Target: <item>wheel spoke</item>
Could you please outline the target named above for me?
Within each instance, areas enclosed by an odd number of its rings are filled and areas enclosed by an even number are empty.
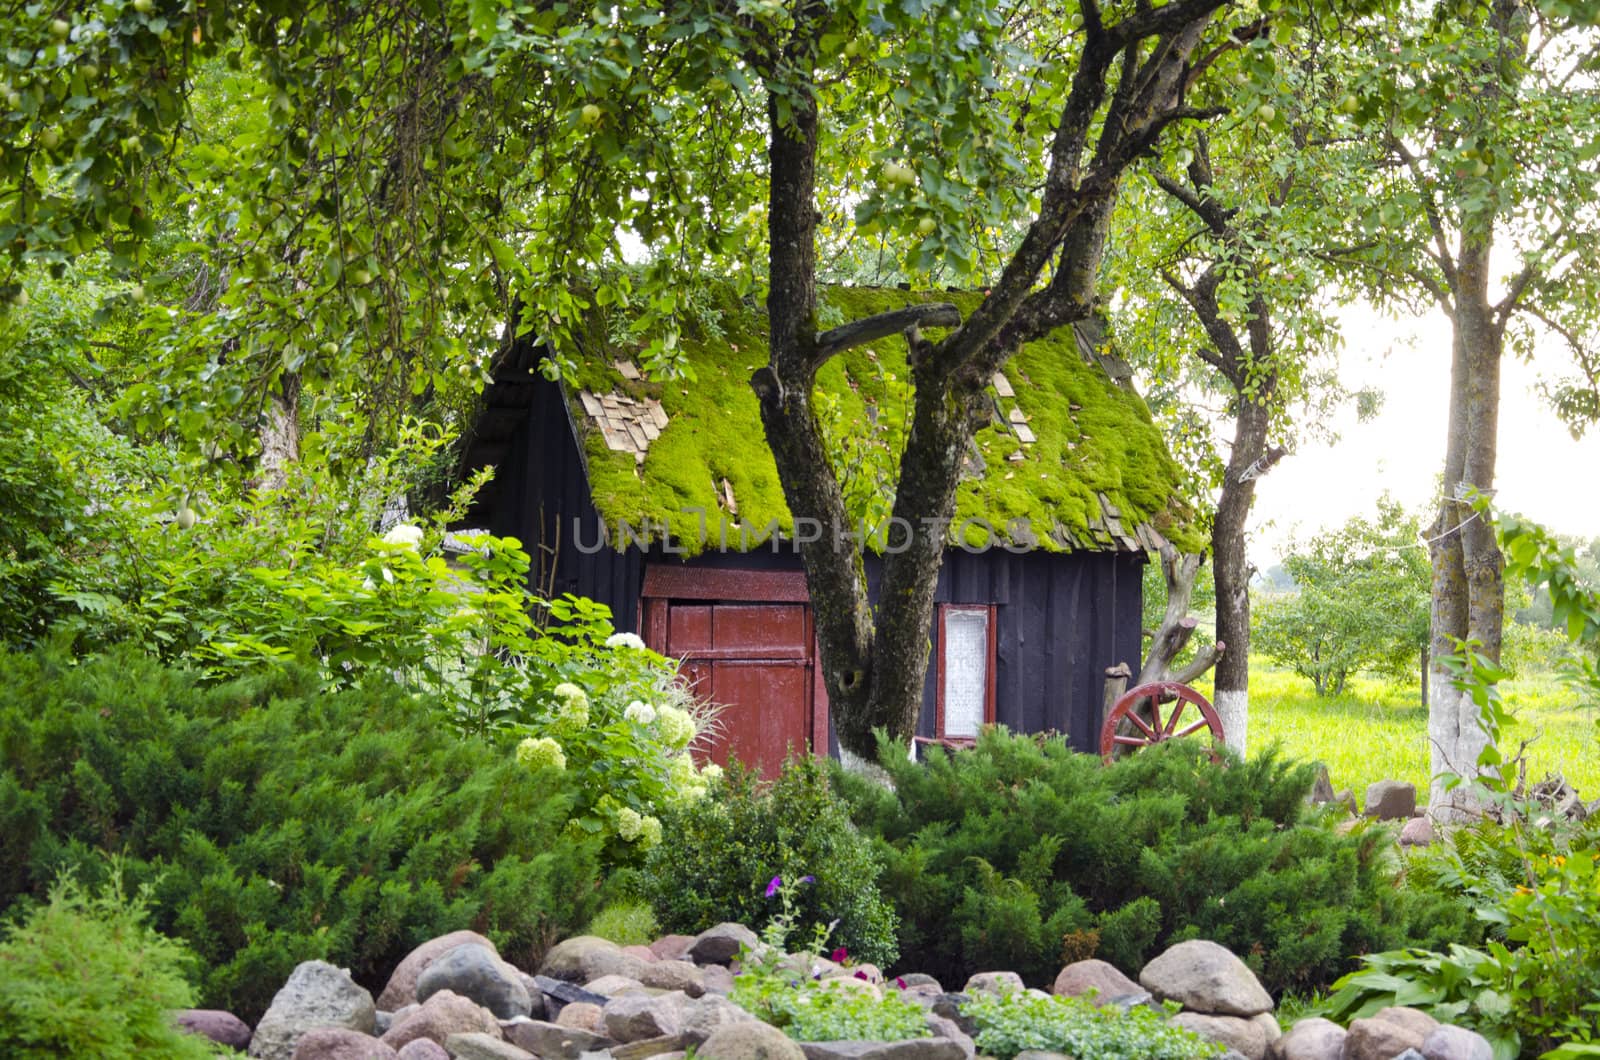
[[[1145,747],[1150,746],[1151,740],[1144,738],[1133,736],[1128,736],[1119,734],[1113,737],[1113,742],[1118,745],[1136,747]]]
[[[1176,701],[1171,714],[1163,730],[1168,737],[1172,736],[1179,716],[1184,710],[1187,705],[1187,701],[1180,696]]]
[[[1204,717],[1191,724],[1174,734],[1174,738],[1181,738],[1186,737],[1206,728],[1210,724]]]
[[[1154,739],[1157,735],[1156,730],[1149,725],[1137,712],[1136,708],[1129,710],[1125,717],[1129,721],[1143,732],[1149,739]],[[1156,720],[1159,725],[1159,713],[1157,712]]]

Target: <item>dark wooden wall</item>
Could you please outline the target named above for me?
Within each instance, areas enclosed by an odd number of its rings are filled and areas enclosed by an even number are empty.
[[[1013,553],[998,548],[980,554],[954,549],[947,552],[936,592],[938,603],[997,604],[996,718],[1016,732],[1064,731],[1079,750],[1095,750],[1104,668],[1125,661],[1137,672],[1141,658],[1142,553]],[[491,532],[520,538],[539,568],[540,545],[556,548],[554,592],[584,595],[610,606],[618,629],[637,630],[639,599],[646,562],[759,570],[800,569],[798,554],[766,548],[746,554],[710,552],[686,561],[676,556],[650,556],[639,549],[580,551],[573,526],[588,548],[597,540],[599,518],[590,499],[582,459],[565,402],[555,384],[539,385],[526,421],[516,433],[496,476],[500,482],[493,509],[482,513]],[[935,673],[930,665],[918,735],[934,736]],[[866,563],[870,590],[875,594],[879,562],[871,555]]]

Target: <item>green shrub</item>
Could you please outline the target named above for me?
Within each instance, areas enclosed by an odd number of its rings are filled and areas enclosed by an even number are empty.
[[[150,885],[155,927],[189,942],[205,964],[201,999],[253,1020],[299,961],[319,957],[349,968],[358,980],[377,987],[411,946],[446,931],[471,927],[492,937],[512,962],[527,965],[548,943],[584,924],[597,907],[595,841],[565,828],[573,796],[560,773],[532,775],[502,748],[456,735],[433,706],[385,682],[321,694],[315,674],[280,668],[211,688],[200,686],[192,674],[125,652],[73,664],[53,655],[0,655],[0,835],[0,907],[42,892],[63,866],[89,882],[103,873],[102,850],[120,854],[131,886]]]
[[[920,765],[891,745],[881,755],[893,789],[841,772],[837,781],[860,828],[877,839],[885,867],[882,884],[899,908],[901,966],[957,983],[976,970],[1011,968],[1033,983],[1047,984],[1065,960],[1081,958],[1097,938],[1097,955],[1131,972],[1171,942],[1210,938],[1239,952],[1272,991],[1313,989],[1339,975],[1351,954],[1422,939],[1470,934],[1461,904],[1437,895],[1416,899],[1395,887],[1392,832],[1370,827],[1346,837],[1321,824],[1301,821],[1312,767],[1287,764],[1271,753],[1218,768],[1200,749],[1174,745],[1143,752],[1108,768],[1096,757],[1073,753],[1062,740],[1014,736],[998,730],[985,733],[974,749],[949,755],[935,748]]]
[[[620,945],[647,945],[658,937],[658,927],[654,912],[649,905],[641,902],[625,900],[609,904],[593,919],[585,930],[585,934],[607,939]]]
[[[0,945],[0,1054],[15,1060],[54,1060],[63,1057],[97,1060],[136,1056],[162,1060],[211,1057],[220,1051],[208,1042],[180,1031],[171,1020],[170,1010],[193,1006],[193,990],[186,978],[195,960],[186,946],[162,936],[148,925],[144,900],[125,898],[115,872],[104,889],[89,894],[68,874],[52,884],[47,901],[6,930]]]
[[[666,930],[695,933],[726,920],[759,927],[779,912],[779,899],[767,892],[773,876],[793,881],[810,874],[816,881],[795,898],[799,925],[809,927],[838,921],[832,943],[846,947],[853,957],[885,967],[895,959],[896,912],[877,887],[882,868],[867,839],[852,826],[844,803],[832,791],[825,766],[810,756],[790,759],[776,783],[762,786],[757,775],[735,765],[711,787],[710,797],[669,810],[664,820],[664,841],[647,855],[639,885]]]
[[[1225,1048],[1169,1022],[1162,1014],[1142,1005],[1123,1011],[1114,1006],[1099,1007],[1081,998],[1014,993],[1003,996],[977,994],[963,1007],[963,1014],[973,1019],[977,1028],[974,1040],[980,1054],[1011,1060],[1021,1051],[1038,1050],[1103,1060],[1192,1060],[1221,1055]]]

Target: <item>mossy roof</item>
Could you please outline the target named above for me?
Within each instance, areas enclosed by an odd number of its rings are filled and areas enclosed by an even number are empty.
[[[975,435],[976,454],[959,489],[952,536],[961,528],[967,546],[1031,544],[1008,528],[1026,526],[1036,547],[1052,552],[1154,549],[1162,535],[1189,551],[1204,547],[1179,489],[1180,473],[1143,401],[1130,389],[1118,385],[1080,352],[1082,336],[1065,327],[1017,352],[1003,372],[1015,396],[995,394],[998,416]],[[730,293],[723,298],[719,334],[681,340],[695,378],[658,381],[636,378],[625,350],[612,349],[598,336],[587,341],[568,400],[579,431],[593,502],[607,526],[670,528],[673,545],[691,554],[719,544],[721,522],[726,522],[728,548],[740,547],[739,525],[749,527],[748,547],[762,547],[762,530],[774,521],[786,535],[793,527],[748,378],[767,359],[765,309],[740,302]],[[871,404],[876,415],[900,416],[882,373],[908,379],[904,341],[897,336],[852,349],[832,359],[818,374],[817,386],[837,396],[848,422],[864,422]],[[873,288],[827,288],[821,295],[828,317],[849,321],[916,302],[953,301],[966,316],[980,296]],[[643,447],[609,442],[591,410],[596,399],[610,393],[642,412],[655,400],[666,414],[666,425]],[[1033,442],[1020,442],[1011,410],[1020,409]],[[697,511],[706,513],[706,541]]]

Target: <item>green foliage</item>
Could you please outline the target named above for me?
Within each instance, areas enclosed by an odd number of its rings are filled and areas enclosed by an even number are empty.
[[[659,931],[654,912],[647,904],[630,899],[609,904],[592,920],[582,933],[607,939],[620,945],[645,945],[657,939]]]
[[[596,843],[565,826],[576,795],[560,776],[532,775],[501,747],[454,734],[436,705],[407,694],[386,680],[328,694],[311,673],[282,667],[214,687],[126,651],[73,664],[55,655],[0,655],[0,682],[9,692],[0,710],[0,831],[8,837],[0,862],[0,906],[40,893],[62,867],[90,881],[102,874],[101,851],[119,854],[130,885],[149,886],[155,927],[187,941],[205,963],[201,999],[253,1019],[298,962],[318,957],[348,967],[360,982],[380,982],[411,947],[448,930],[470,927],[494,938],[510,961],[527,965],[549,944],[588,921],[596,904]]]
[[[50,1060],[60,1057],[106,1060],[129,1056],[149,1057],[153,1060],[184,1060],[234,1054],[180,1030],[171,1020],[171,1010],[192,1007],[194,994],[189,981],[195,958],[185,945],[163,936],[148,924],[147,893],[129,899],[123,892],[115,863],[104,887],[88,892],[68,873],[51,884],[46,901],[6,928],[0,947],[0,1052],[15,1060]]]
[[[1376,520],[1357,515],[1337,530],[1322,532],[1284,558],[1283,565],[1296,584],[1297,592],[1258,599],[1253,610],[1252,646],[1312,681],[1319,695],[1339,695],[1351,673],[1368,667],[1401,674],[1415,667],[1427,639],[1430,568],[1417,519],[1391,499],[1380,498]]]
[[[810,874],[816,881],[795,902],[798,923],[817,927],[838,920],[833,938],[857,958],[887,967],[896,959],[896,911],[879,888],[882,869],[869,841],[851,824],[847,807],[832,791],[824,765],[809,757],[794,757],[774,783],[764,785],[756,774],[734,764],[705,799],[669,809],[663,816],[663,842],[646,856],[640,886],[666,930],[696,933],[725,920],[758,925],[779,913],[779,902],[766,893],[772,877],[795,881]]]
[[[1099,931],[1099,957],[1136,970],[1163,946],[1189,938],[1210,938],[1241,953],[1271,990],[1310,989],[1331,980],[1348,954],[1459,931],[1464,915],[1446,900],[1416,900],[1394,887],[1389,834],[1378,828],[1343,837],[1322,823],[1300,820],[1313,768],[1285,762],[1271,752],[1221,768],[1200,749],[1177,745],[1140,753],[1110,767],[1068,749],[1064,740],[1016,736],[997,730],[984,733],[974,750],[949,754],[934,750],[925,764],[906,763],[904,751],[887,744],[880,759],[892,778],[892,791],[846,775],[839,780],[858,826],[877,838],[885,865],[883,886],[901,910],[900,948],[903,965],[955,982],[983,968],[1009,967],[1035,983],[1047,983],[1059,968],[1067,935],[1077,947],[1087,931]]]
[[[1097,1007],[1087,999],[1020,993],[1000,996],[977,994],[962,1009],[978,1025],[974,1040],[981,1054],[1010,1060],[1023,1051],[1038,1050],[1103,1060],[1193,1060],[1222,1055],[1224,1047],[1168,1022],[1166,1015],[1138,1005],[1125,1011],[1115,1006]]]

